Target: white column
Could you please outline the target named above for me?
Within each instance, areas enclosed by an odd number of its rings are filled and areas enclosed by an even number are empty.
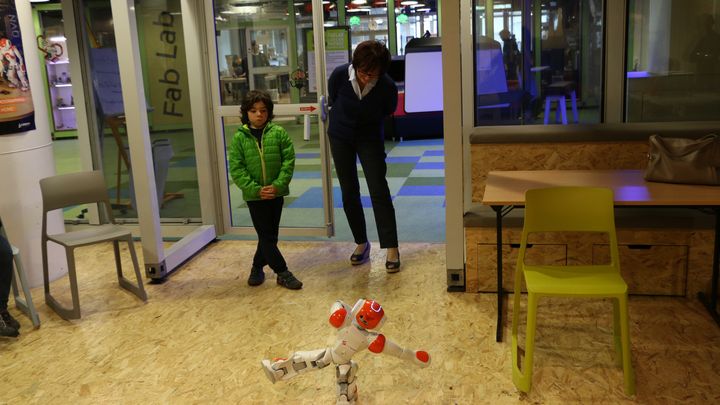
[[[31,286],[42,285],[41,227],[42,223],[42,202],[38,180],[55,174],[55,167],[45,94],[35,36],[30,3],[26,1],[16,1],[17,13],[21,32],[25,66],[33,100],[36,130],[0,136],[0,216],[7,231],[11,243],[20,249],[26,273]],[[63,250],[56,245],[50,244],[48,253],[51,279],[55,279],[66,273],[67,269]],[[58,211],[48,215],[48,227],[50,233],[64,232],[62,213]]]

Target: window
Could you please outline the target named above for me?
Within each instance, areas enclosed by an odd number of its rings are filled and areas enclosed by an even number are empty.
[[[630,0],[628,13],[625,118],[627,122],[695,121],[720,119],[720,36],[718,32],[719,2],[703,0]]]
[[[477,126],[494,125],[520,125],[566,123],[600,123],[602,98],[603,24],[603,0],[563,0],[551,1],[529,0],[501,0],[492,2],[492,10],[486,7],[487,2],[475,0],[474,7],[475,122]]]

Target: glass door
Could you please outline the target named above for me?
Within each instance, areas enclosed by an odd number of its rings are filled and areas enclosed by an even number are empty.
[[[241,125],[240,103],[249,90],[265,90],[274,102],[274,122],[285,128],[293,141],[296,155],[296,164],[293,179],[290,184],[290,195],[286,197],[281,224],[281,233],[288,235],[307,235],[330,236],[334,235],[329,150],[325,134],[325,119],[324,96],[326,92],[325,44],[323,29],[316,33],[315,27],[323,27],[324,20],[335,14],[319,0],[295,2],[284,0],[272,0],[245,4],[229,0],[220,0],[206,6],[206,15],[212,16],[213,22],[208,21],[209,33],[208,44],[210,51],[215,50],[215,58],[211,57],[211,74],[215,89],[212,93],[215,117],[220,185],[223,201],[224,233],[249,234],[254,233],[250,216],[240,191],[229,175],[227,153],[229,145]],[[350,56],[349,34],[345,35],[348,60]]]

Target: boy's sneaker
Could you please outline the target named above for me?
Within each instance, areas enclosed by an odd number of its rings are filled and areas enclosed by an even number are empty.
[[[20,324],[17,320],[13,318],[6,308],[5,310],[0,310],[0,317],[6,324],[15,329],[19,330],[21,325]]]
[[[251,286],[257,286],[261,285],[264,281],[265,280],[265,276],[263,268],[252,266],[250,274],[248,280],[248,284]]]
[[[285,271],[277,274],[277,284],[289,289],[293,290],[297,290],[302,288],[303,284],[289,271]]]
[[[0,336],[13,337],[17,337],[19,334],[18,329],[10,325],[5,321],[4,317],[0,316]]]

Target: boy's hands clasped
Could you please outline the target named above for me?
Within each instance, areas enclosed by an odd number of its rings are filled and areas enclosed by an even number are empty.
[[[264,200],[273,199],[275,198],[277,193],[277,189],[273,185],[269,185],[261,188],[260,193],[260,198]]]

